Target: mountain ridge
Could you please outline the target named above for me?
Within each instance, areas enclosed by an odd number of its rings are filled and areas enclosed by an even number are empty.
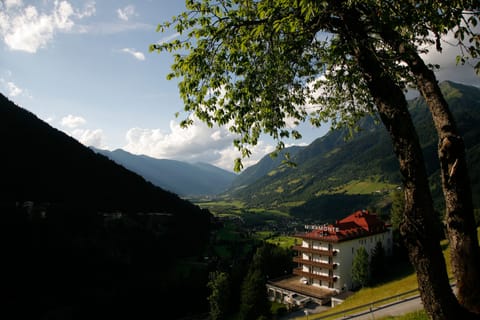
[[[134,155],[122,149],[118,149],[111,151],[89,147],[94,151],[107,157],[130,170],[137,173],[155,185],[175,193],[181,196],[199,196],[219,194],[227,189],[235,178],[236,174],[222,169],[206,163],[195,163],[193,164],[181,161],[169,159],[159,159],[143,155]]]
[[[316,216],[315,211],[324,217],[330,217],[339,214],[347,214],[353,210],[370,206],[380,211],[389,207],[388,195],[402,184],[397,162],[386,130],[370,115],[360,120],[361,130],[348,140],[348,129],[331,131],[322,137],[316,139],[309,145],[300,149],[291,160],[297,164],[293,168],[280,163],[264,175],[251,176],[245,180],[242,188],[228,190],[224,196],[242,200],[250,207],[260,207],[283,210],[300,217]],[[441,87],[453,113],[457,124],[466,144],[473,189],[478,190],[480,185],[476,168],[472,159],[477,158],[480,129],[477,124],[480,120],[480,89],[448,81],[441,83]],[[443,203],[439,177],[439,167],[437,157],[437,139],[428,108],[422,98],[419,97],[409,101],[411,114],[418,132],[424,155],[427,171],[430,177],[436,208],[440,211]],[[480,207],[480,199],[475,197],[475,205]],[[250,169],[255,171],[255,165]],[[243,179],[242,174],[237,179]]]
[[[173,193],[164,190],[147,181],[139,175],[94,152],[76,140],[48,124],[29,111],[18,106],[0,93],[0,134],[5,137],[4,146],[9,152],[2,157],[0,169],[3,173],[0,183],[3,201],[38,201],[72,203],[80,203],[94,207],[98,210],[113,210],[137,211],[160,210],[165,212],[172,211],[178,204],[179,212],[200,211],[198,207],[180,198]]]

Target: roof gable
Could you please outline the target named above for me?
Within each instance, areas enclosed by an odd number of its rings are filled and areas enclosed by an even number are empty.
[[[302,235],[298,235],[302,238],[323,240],[331,242],[335,242],[353,239],[356,238],[368,236],[374,234],[384,232],[387,230],[387,226],[384,222],[380,220],[376,214],[372,214],[367,210],[359,210],[340,220],[333,224],[319,226],[312,231]]]

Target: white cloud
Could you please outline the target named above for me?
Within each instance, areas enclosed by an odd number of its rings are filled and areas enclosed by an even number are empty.
[[[79,128],[87,123],[84,117],[79,116],[75,116],[70,114],[60,119],[60,125],[65,128],[62,130],[67,134],[71,136],[86,146],[93,146],[97,148],[106,149],[108,148],[105,143],[106,138],[104,133],[102,129],[91,129]],[[52,124],[54,118],[48,118],[46,121]]]
[[[261,159],[275,150],[275,146],[260,140],[256,146],[251,147],[252,154],[250,157],[242,159],[242,163],[244,167],[244,169],[257,163]],[[234,166],[234,162],[236,158],[241,158],[239,151],[232,145],[228,146],[230,147],[224,149],[219,152],[220,157],[216,160],[213,164],[223,169],[232,171]]]
[[[61,1],[56,8],[53,13],[54,23],[54,24],[58,29],[62,30],[67,30],[71,29],[74,24],[74,22],[69,18],[74,14],[74,10],[72,6],[68,2],[64,1]]]
[[[105,144],[105,136],[103,132],[103,130],[99,129],[92,130],[88,129],[76,129],[71,132],[71,136],[73,137],[86,146],[92,146],[98,148],[105,149],[107,148]]]
[[[101,35],[108,35],[121,33],[125,32],[142,30],[149,31],[154,30],[155,26],[151,24],[143,23],[127,23],[129,24],[124,23],[106,22],[101,22],[99,23],[94,23],[87,25],[77,25],[75,30],[79,33],[85,33]]]
[[[54,124],[55,118],[54,116],[50,116],[48,117],[43,119],[43,121],[44,121],[53,126]]]
[[[88,1],[85,5],[83,11],[77,11],[76,13],[76,17],[80,19],[84,19],[82,18],[93,16],[96,12],[96,5],[95,1]]]
[[[170,132],[166,133],[159,129],[131,128],[126,134],[127,145],[122,148],[134,154],[142,154],[157,158],[173,159],[190,162],[207,162],[228,170],[233,170],[234,159],[240,157],[239,152],[233,147],[232,143],[235,136],[224,127],[217,127],[211,128],[199,121],[195,121],[193,125],[185,129],[181,128],[177,122],[171,120],[170,125]],[[265,143],[260,141],[258,145],[252,148],[253,153],[251,157],[243,160],[245,167],[255,163],[266,154],[274,150],[274,147]]]
[[[5,2],[5,10],[0,11],[0,35],[5,43],[10,49],[34,53],[40,48],[44,48],[53,38],[57,31],[66,32],[71,30],[75,24],[75,20],[90,16],[95,13],[95,3],[91,1],[86,4],[85,9],[81,11],[74,9],[68,1],[62,1],[54,0],[53,7],[49,12],[45,12],[32,5],[25,6],[22,1],[16,1],[10,0]]]
[[[134,49],[130,48],[124,48],[120,50],[131,55],[138,60],[142,60],[141,61],[145,60],[145,57],[143,53]]]
[[[0,78],[0,90],[4,92],[10,99],[15,98],[21,96],[26,97],[31,99],[32,97],[28,94],[27,90],[24,89],[18,86],[16,83],[9,79],[10,77],[11,79],[11,72],[7,70],[3,73],[6,77],[5,78],[1,77]]]
[[[18,87],[15,83],[11,82],[6,82],[7,91],[7,95],[11,97],[15,97],[22,93],[23,91],[22,89]]]
[[[70,128],[71,129],[76,128],[85,124],[87,122],[86,121],[83,117],[79,116],[75,116],[70,114],[69,115],[62,118],[60,124],[64,127]]]
[[[128,5],[123,8],[123,9],[121,8],[117,9],[117,14],[118,18],[124,21],[128,21],[132,16],[137,15],[135,9],[136,8],[132,5]]]
[[[7,10],[12,8],[15,7],[23,5],[23,4],[22,0],[5,0],[4,3],[5,6]]]

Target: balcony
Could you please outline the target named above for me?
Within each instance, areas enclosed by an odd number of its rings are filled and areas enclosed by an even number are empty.
[[[333,270],[336,269],[337,265],[336,263],[331,263],[333,264],[319,262],[308,260],[302,259],[302,257],[298,256],[293,258],[293,261],[301,264],[313,266],[318,267],[325,269]]]
[[[293,269],[293,274],[300,276],[302,276],[308,278],[318,279],[322,281],[329,282],[335,282],[337,281],[337,277],[335,276],[326,276],[312,273],[306,272],[305,272],[300,268],[297,268]]]
[[[317,254],[321,256],[327,256],[332,257],[336,255],[338,251],[334,250],[327,250],[317,249],[306,247],[301,246],[299,245],[295,245],[297,246],[293,246],[293,250],[306,253],[313,253]]]

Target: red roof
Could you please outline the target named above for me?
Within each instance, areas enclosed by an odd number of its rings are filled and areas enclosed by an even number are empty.
[[[371,235],[374,234],[385,232],[388,226],[376,216],[378,215],[370,213],[368,210],[359,210],[340,220],[335,223],[312,227],[312,231],[298,236],[301,238],[308,239],[321,240],[329,242],[338,242]]]

